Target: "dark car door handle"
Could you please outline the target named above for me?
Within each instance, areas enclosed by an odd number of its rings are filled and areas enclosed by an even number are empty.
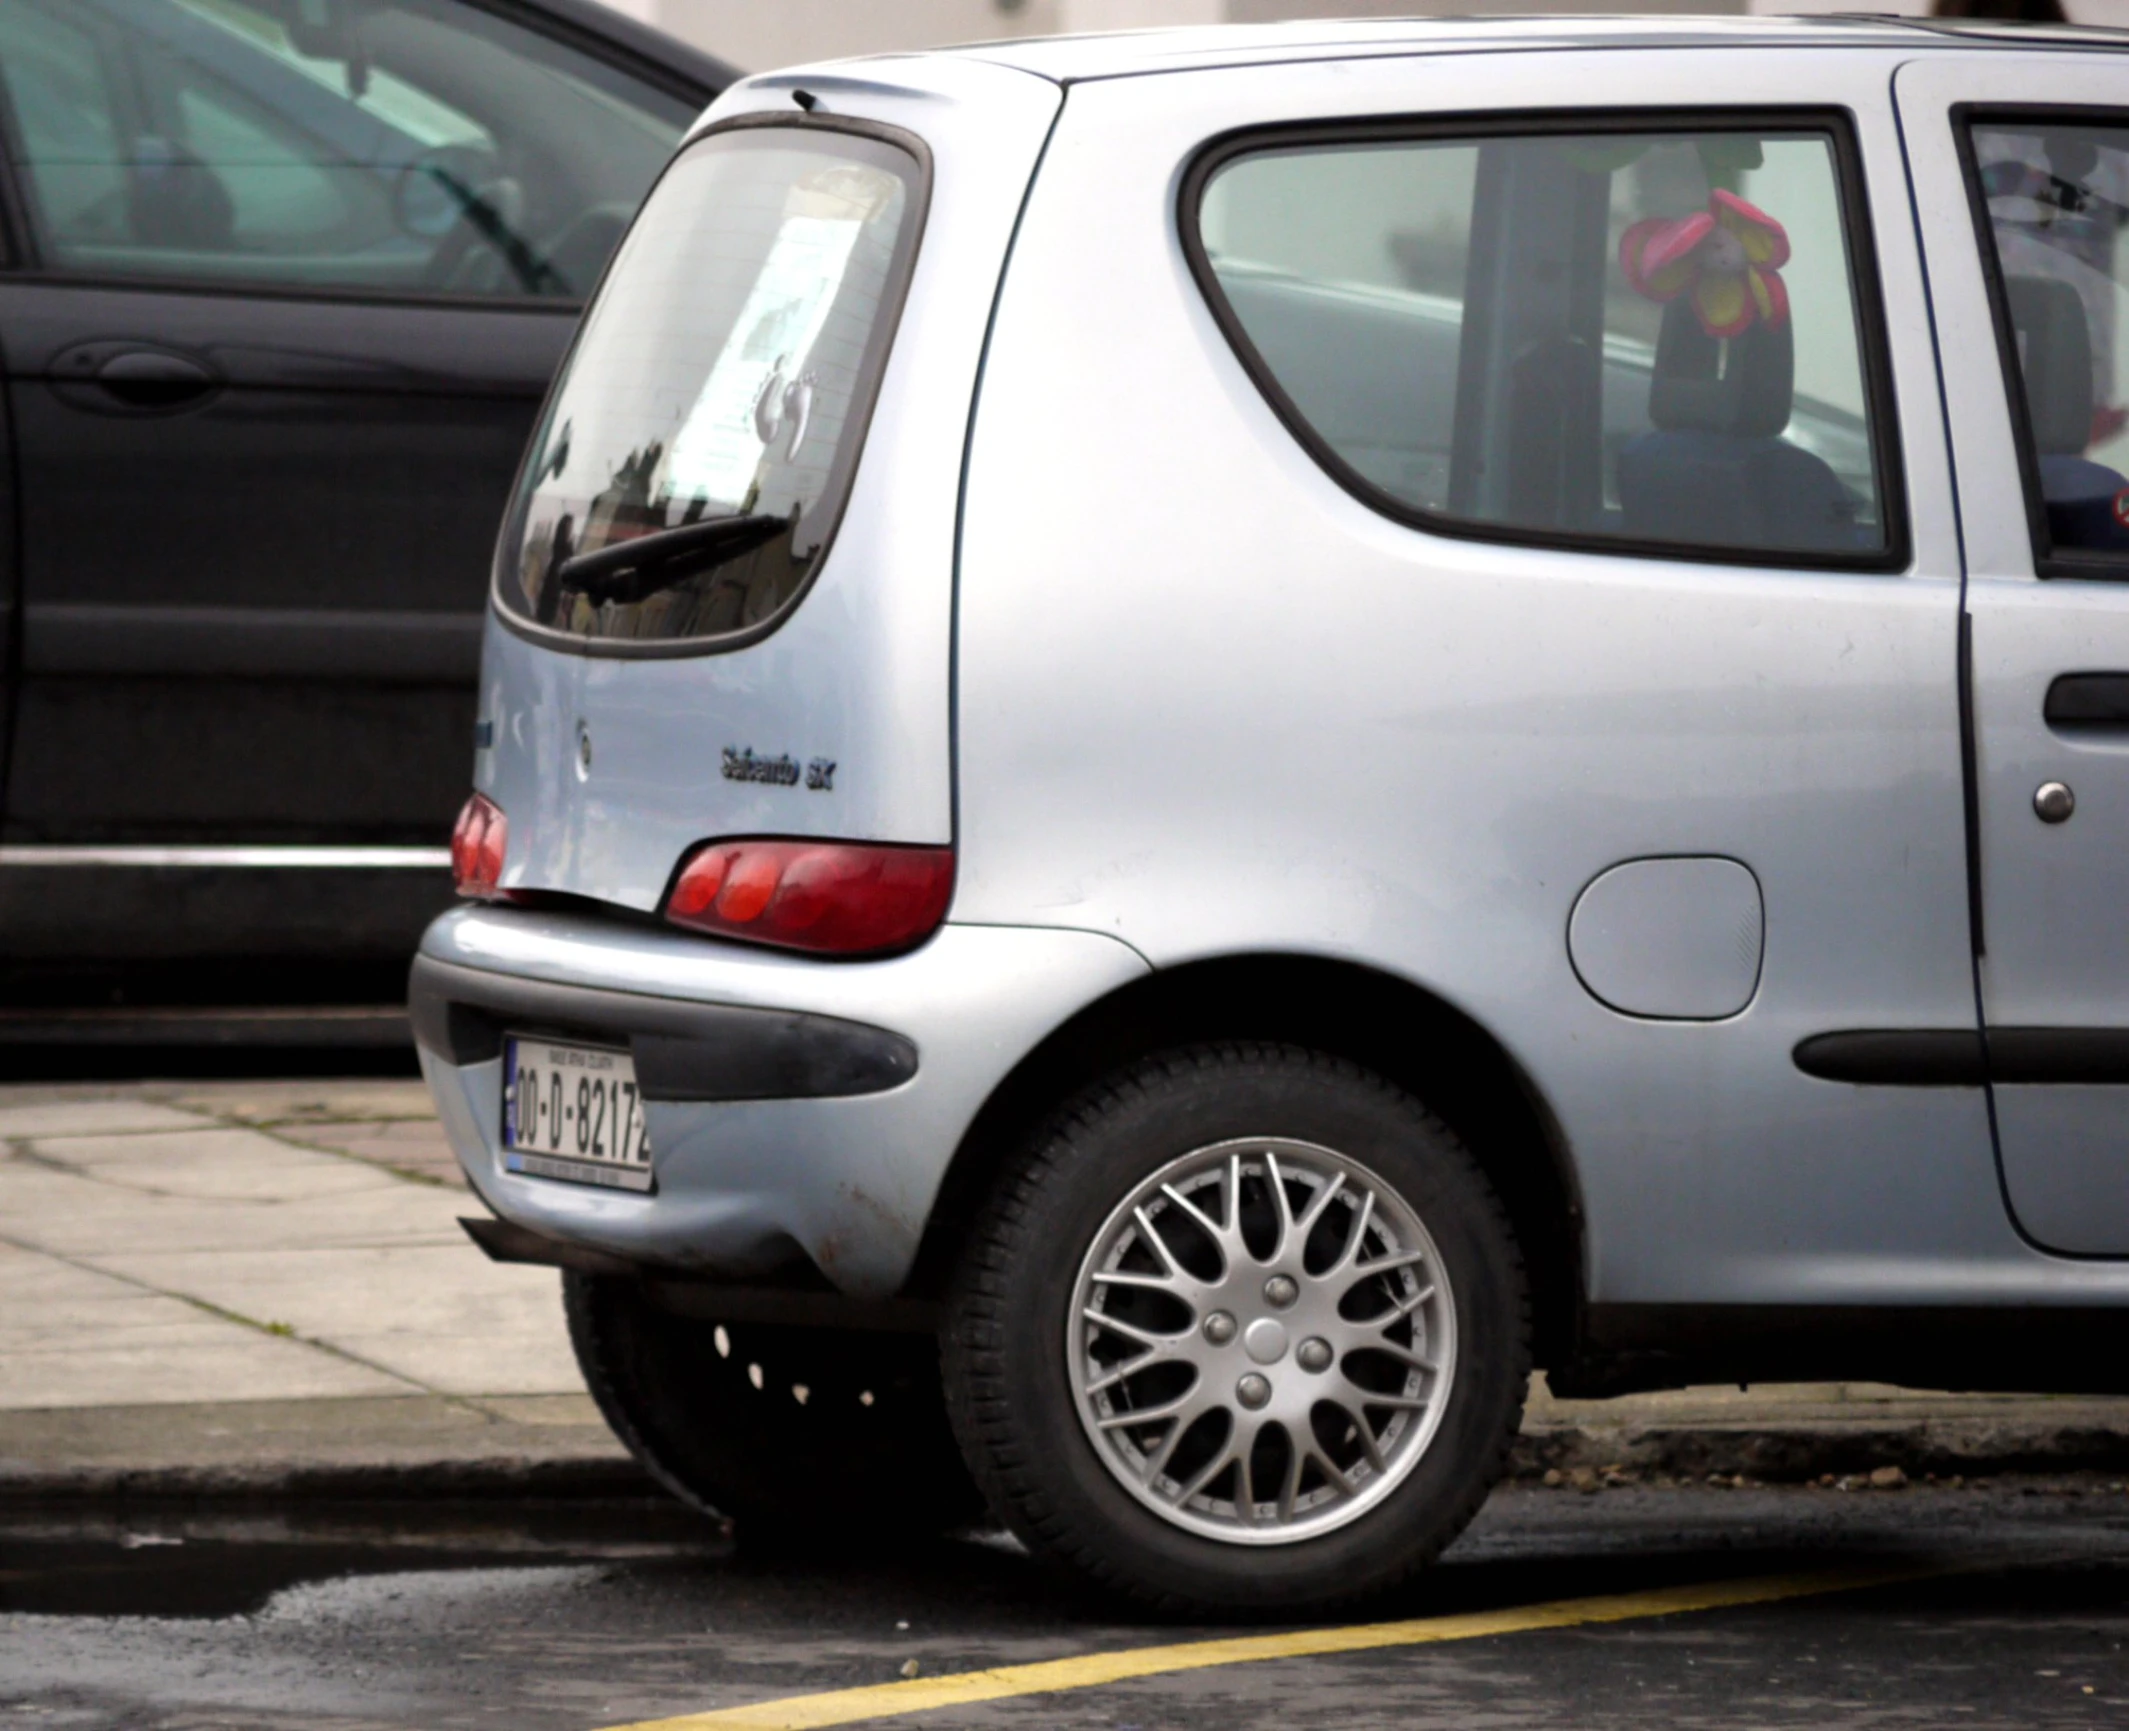
[[[105,392],[131,408],[178,408],[210,395],[221,382],[216,372],[198,361],[166,351],[141,349],[122,351],[100,364],[94,374],[95,383]]]
[[[2068,731],[2129,730],[2129,672],[2087,672],[2061,675],[2052,680],[2044,700],[2043,717],[2049,727]]]

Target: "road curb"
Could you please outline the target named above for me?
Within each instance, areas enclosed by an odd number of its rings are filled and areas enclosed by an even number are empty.
[[[1616,1469],[1641,1478],[1739,1476],[1777,1485],[1898,1467],[1909,1477],[2098,1474],[2129,1476],[2129,1433],[2091,1424],[2045,1425],[1983,1420],[1771,1426],[1603,1425],[1550,1426],[1521,1435],[1511,1455],[1511,1481],[1538,1481],[1548,1472]],[[0,1503],[170,1501],[608,1500],[662,1495],[641,1468],[626,1459],[523,1455],[346,1462],[259,1460],[225,1464],[73,1465],[0,1460]]]
[[[63,1502],[207,1501],[602,1500],[664,1495],[632,1460],[509,1457],[443,1460],[342,1463],[255,1461],[240,1464],[72,1467],[0,1461],[0,1504]]]
[[[1711,1473],[1745,1476],[1773,1484],[1899,1468],[1910,1478],[2023,1474],[2108,1473],[2129,1475],[2129,1432],[2089,1423],[2047,1424],[1980,1419],[1900,1422],[1851,1421],[1782,1426],[1579,1425],[1530,1430],[1518,1439],[1511,1458],[1511,1477],[1535,1480],[1548,1471],[1620,1467],[1637,1474],[1700,1478]]]

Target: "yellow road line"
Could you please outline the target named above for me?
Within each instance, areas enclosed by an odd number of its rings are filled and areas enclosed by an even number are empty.
[[[1759,1604],[1918,1580],[1948,1572],[1940,1566],[1777,1575],[1548,1602],[1484,1612],[1219,1639],[1104,1653],[797,1696],[616,1727],[607,1731],[806,1731],[1021,1696],[1092,1687],[1159,1675],[1268,1660],[1340,1654]]]

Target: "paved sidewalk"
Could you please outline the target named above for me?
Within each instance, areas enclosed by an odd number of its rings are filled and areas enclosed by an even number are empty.
[[[353,1081],[0,1087],[0,1492],[640,1490],[644,1486],[585,1395],[567,1343],[553,1271],[491,1264],[463,1235],[455,1219],[475,1210],[418,1083]],[[2082,1470],[2129,1474],[2129,1400],[1933,1395],[1860,1384],[1693,1390],[1601,1402],[1554,1402],[1539,1381],[1534,1388],[1518,1468],[1592,1486],[1613,1468],[1628,1476],[1727,1473],[1790,1479],[1895,1466],[1910,1474]]]
[[[0,1483],[71,1473],[87,1482],[265,1482],[292,1472],[330,1479],[441,1466],[536,1473],[557,1462],[615,1462],[623,1457],[585,1395],[568,1346],[553,1272],[492,1264],[463,1236],[456,1217],[476,1211],[418,1082],[0,1087]]]

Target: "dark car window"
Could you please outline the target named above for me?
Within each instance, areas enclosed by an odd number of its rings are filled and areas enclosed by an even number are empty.
[[[726,642],[767,628],[800,593],[822,557],[849,487],[921,224],[924,172],[913,151],[868,134],[821,125],[728,127],[690,146],[656,188],[583,328],[529,458],[498,571],[497,597],[507,613],[594,644]]]
[[[532,31],[457,0],[10,0],[0,11],[0,81],[6,89],[7,146],[24,189],[41,263],[69,274],[415,293],[583,298],[693,113],[692,104]]]
[[[1337,137],[1232,148],[1199,169],[1192,194],[1200,272],[1227,327],[1286,418],[1348,486],[1395,514],[1431,527],[1768,562],[1886,563],[1892,555],[1856,265],[1835,138],[1829,130],[1775,129]]]
[[[2044,572],[2119,578],[2129,574],[2129,365],[2122,333],[2129,320],[2129,115],[2109,125],[2086,118],[1995,122],[1970,128],[1971,164],[1989,239],[2025,452],[2036,551]]]

